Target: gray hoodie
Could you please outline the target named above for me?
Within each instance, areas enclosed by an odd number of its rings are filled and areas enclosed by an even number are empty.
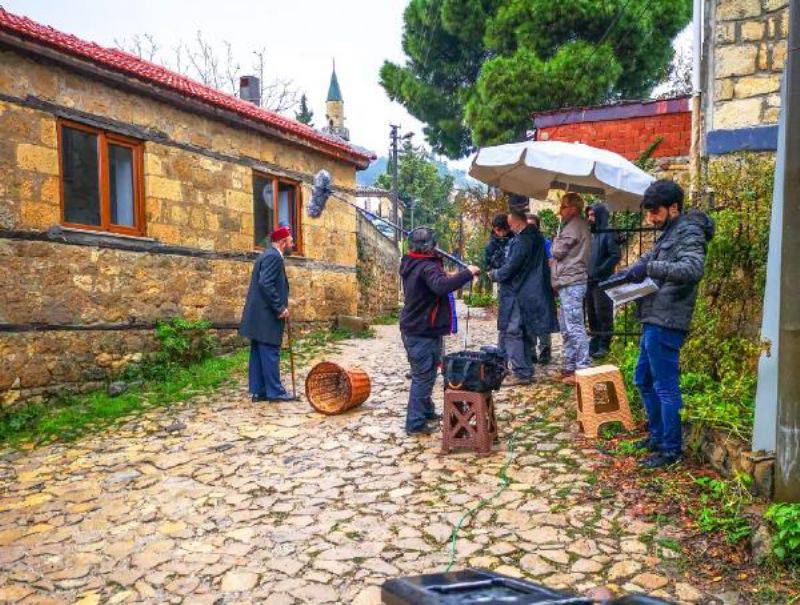
[[[552,244],[552,286],[557,289],[571,285],[586,284],[588,280],[588,269],[591,247],[591,235],[587,222],[578,215],[564,224]]]

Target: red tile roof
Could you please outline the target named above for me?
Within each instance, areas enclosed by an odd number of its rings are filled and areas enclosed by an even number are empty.
[[[36,43],[93,63],[104,68],[126,75],[205,103],[212,106],[233,112],[245,118],[264,123],[289,135],[303,139],[320,151],[359,164],[369,163],[376,155],[352,147],[343,140],[331,138],[303,124],[257,106],[233,96],[197,82],[187,77],[118,49],[103,47],[38,23],[28,18],[12,14],[0,8],[0,31],[5,31]]]

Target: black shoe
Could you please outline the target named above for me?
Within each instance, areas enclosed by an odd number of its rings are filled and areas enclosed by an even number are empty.
[[[439,432],[438,427],[434,427],[429,425],[424,426],[424,427],[410,431],[406,431],[407,435],[410,436],[420,435],[420,436],[424,435],[426,436],[435,434]]]
[[[609,355],[609,351],[606,349],[599,349],[599,350],[591,354],[592,359],[600,359],[604,358]]]
[[[266,396],[256,395],[252,395],[251,400],[253,402],[261,402],[268,401],[268,399]]]
[[[272,402],[282,402],[299,401],[299,398],[288,393],[285,394],[265,399]]]
[[[441,421],[443,417],[441,414],[435,413],[433,415],[428,417],[426,420],[428,422],[441,422]]]
[[[673,465],[680,461],[681,457],[680,453],[657,452],[648,457],[640,463],[645,468],[655,469]]]
[[[551,362],[551,358],[550,354],[539,355],[537,363],[541,365],[549,365]]]
[[[651,452],[658,452],[658,448],[655,444],[651,442],[649,438],[646,438],[641,440],[634,443],[634,446],[638,449],[643,450],[647,450]]]

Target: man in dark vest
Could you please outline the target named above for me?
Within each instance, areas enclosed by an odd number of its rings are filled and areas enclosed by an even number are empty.
[[[431,397],[436,378],[437,368],[442,356],[443,336],[451,333],[453,317],[455,313],[453,301],[449,294],[470,282],[480,271],[478,267],[472,266],[450,276],[444,271],[442,258],[435,252],[436,242],[434,233],[430,228],[420,227],[410,233],[408,239],[409,252],[401,259],[400,271],[404,294],[404,304],[399,323],[399,327],[411,370],[411,381],[405,428],[408,435],[428,435],[438,431],[438,427],[430,426],[428,422],[438,420]]]
[[[285,390],[280,379],[280,349],[283,338],[284,326],[289,317],[289,285],[285,270],[284,256],[293,248],[293,238],[289,227],[282,226],[271,233],[272,245],[264,250],[256,260],[253,268],[249,289],[240,324],[239,334],[251,340],[249,367],[249,389],[253,401],[291,401],[295,398]]]

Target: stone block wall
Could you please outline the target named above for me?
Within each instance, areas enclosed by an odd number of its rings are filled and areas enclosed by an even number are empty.
[[[710,42],[710,100],[711,107],[710,124],[707,116],[706,130],[734,129],[777,123],[780,104],[780,81],[786,58],[789,21],[788,12],[788,0],[717,0],[712,23],[713,36]]]
[[[359,214],[357,239],[358,253],[357,275],[358,291],[358,315],[367,318],[373,318],[394,313],[399,309],[399,280],[398,276],[400,253],[392,240],[384,235],[366,218]]]
[[[177,315],[211,320],[226,338],[235,333],[255,256],[252,194],[253,170],[299,180],[302,199],[309,199],[312,174],[324,167],[332,174],[334,186],[351,191],[355,185],[355,166],[315,151],[197,115],[9,51],[0,51],[0,216],[0,403],[53,392],[65,387],[78,390],[93,385],[154,346],[152,327],[158,320]],[[44,235],[60,224],[60,188],[57,121],[65,115],[79,122],[77,115],[133,137],[127,126],[143,133],[145,237],[127,241],[161,247],[159,251],[121,249],[111,238],[96,245],[69,243]],[[321,218],[302,217],[303,257],[286,259],[297,321],[325,322],[340,314],[355,315],[358,309],[356,212],[345,204],[331,198]]]

